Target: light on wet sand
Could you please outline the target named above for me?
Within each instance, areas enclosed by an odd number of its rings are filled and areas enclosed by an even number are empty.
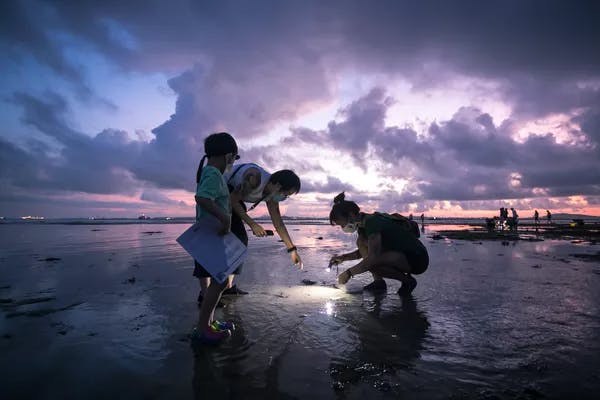
[[[326,301],[333,300],[340,297],[341,294],[340,289],[329,286],[311,285],[313,286],[303,286],[289,287],[285,288],[285,292],[288,298],[293,301],[305,302],[311,298],[320,302],[324,300]]]
[[[326,269],[326,272],[331,272],[333,263],[329,263]],[[336,264],[336,272],[339,276],[339,266],[340,265]]]
[[[332,302],[328,301],[325,305],[325,313],[328,315],[332,315],[334,310],[334,306]]]

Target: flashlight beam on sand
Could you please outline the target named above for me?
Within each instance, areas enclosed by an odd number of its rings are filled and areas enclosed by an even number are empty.
[[[333,263],[331,262],[327,265],[326,272],[331,272]],[[339,264],[336,264],[336,274],[339,275]]]

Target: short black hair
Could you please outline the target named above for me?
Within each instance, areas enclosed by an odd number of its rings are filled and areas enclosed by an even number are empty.
[[[282,190],[285,191],[293,190],[294,194],[298,193],[301,188],[301,182],[299,177],[291,170],[280,170],[275,172],[270,176],[269,181],[274,184],[280,184]]]
[[[205,138],[204,143],[205,153],[207,157],[229,154],[229,153],[238,154],[238,149],[237,144],[235,140],[231,135],[226,132],[220,132],[212,134]]]
[[[205,159],[209,157],[232,153],[237,155],[238,149],[235,139],[227,132],[217,132],[219,133],[214,133],[205,138],[204,143],[205,153],[200,162],[198,169],[197,168],[196,182],[199,183]]]

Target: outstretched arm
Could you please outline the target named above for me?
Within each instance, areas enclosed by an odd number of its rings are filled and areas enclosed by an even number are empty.
[[[271,219],[276,230],[279,235],[283,241],[287,249],[294,249],[290,253],[293,263],[299,265],[302,269],[302,264],[301,259],[290,237],[286,227],[282,219],[280,211],[278,202],[267,200],[267,206]]]
[[[382,253],[381,238],[381,233],[376,233],[368,236],[368,255],[362,261],[343,272],[338,277],[339,284],[344,284],[352,277],[370,270],[378,264]]]
[[[341,263],[345,261],[354,260],[362,258],[361,254],[359,249],[355,249],[357,250],[351,252],[340,255],[336,255],[331,258],[330,261],[331,264],[336,265]]]

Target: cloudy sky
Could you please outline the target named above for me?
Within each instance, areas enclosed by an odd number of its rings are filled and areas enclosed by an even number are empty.
[[[306,1],[204,1],[184,0],[156,1],[8,1],[0,2],[0,216],[43,215],[47,217],[134,216],[143,213],[155,216],[192,216],[196,166],[203,153],[203,138],[213,131],[227,130],[239,141],[241,161],[258,163],[268,170],[294,169],[302,179],[302,193],[283,203],[287,215],[326,216],[334,194],[344,190],[365,209],[444,216],[492,216],[500,206],[514,206],[526,217],[535,209],[600,215],[600,1]]]

